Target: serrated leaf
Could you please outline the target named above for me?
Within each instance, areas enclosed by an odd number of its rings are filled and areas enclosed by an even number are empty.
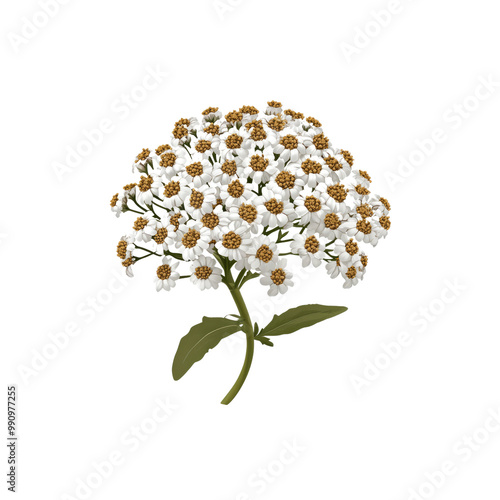
[[[290,309],[281,315],[275,315],[269,324],[260,332],[259,336],[274,336],[292,333],[300,329],[308,327],[347,311],[347,307],[337,306],[329,306],[314,304],[309,304]]]
[[[213,318],[203,317],[202,322],[192,327],[188,333],[180,341],[178,349],[174,358],[172,370],[174,380],[179,380],[191,367],[194,363],[201,360],[208,351],[216,346],[224,338],[240,330],[242,326],[236,321],[230,320],[226,318]]]

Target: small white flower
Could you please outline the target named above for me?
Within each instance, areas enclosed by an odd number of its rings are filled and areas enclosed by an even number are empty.
[[[241,158],[240,158],[229,153],[221,159],[221,161],[214,164],[212,174],[213,182],[222,185],[226,185],[236,179],[243,174],[243,167]]]
[[[249,132],[252,146],[262,151],[264,149],[268,147],[272,148],[276,145],[279,140],[279,136],[278,133],[269,127],[267,125],[264,121],[260,120],[255,120],[254,122],[246,124],[246,127]]]
[[[300,193],[304,187],[305,183],[302,179],[297,178],[295,174],[287,167],[276,174],[267,185],[267,188],[279,195],[284,199],[289,199],[294,200]]]
[[[208,249],[210,240],[210,230],[202,225],[199,221],[190,220],[185,224],[181,225],[178,230],[176,246],[177,248],[181,249],[183,259],[187,261],[194,260],[204,251]]]
[[[278,115],[282,113],[282,105],[280,102],[274,101],[269,101],[266,109],[265,114],[270,115]]]
[[[120,217],[121,214],[123,210],[124,204],[126,207],[126,198],[124,195],[120,196],[117,192],[112,198],[110,203],[111,209],[112,212],[115,213],[116,217]]]
[[[162,264],[158,267],[156,272],[157,276],[155,280],[156,289],[159,293],[162,289],[168,291],[176,286],[176,282],[180,276],[176,270],[180,262],[172,263],[172,259],[165,257],[162,260]]]
[[[245,124],[254,120],[258,118],[259,112],[255,107],[251,106],[244,106],[239,109],[239,110],[243,115],[242,123]]]
[[[263,271],[271,268],[275,265],[279,255],[278,247],[275,242],[271,240],[268,236],[260,235],[250,241],[251,242],[246,252],[247,254],[245,259],[238,261],[235,265],[236,269],[240,270],[244,267],[249,270],[254,271]]]
[[[135,262],[134,253],[136,249],[135,240],[135,234],[131,234],[122,237],[119,242],[117,246],[117,256],[122,260],[122,265],[126,271],[126,275],[133,278],[133,269],[132,267]]]
[[[337,179],[341,181],[350,175],[351,175],[352,167],[345,159],[341,153],[337,150],[334,154],[328,155],[323,156],[323,159],[327,166],[330,171],[330,174],[333,179]]]
[[[175,207],[180,207],[184,204],[184,200],[191,194],[191,189],[185,179],[177,176],[171,179],[164,187],[163,192],[160,191],[158,195],[162,199],[163,205],[166,209],[171,209]]]
[[[351,214],[356,214],[362,218],[366,218],[373,217],[375,213],[374,209],[367,198],[368,197],[362,197],[364,198],[354,199],[351,209]]]
[[[358,170],[353,170],[352,172],[354,180],[356,183],[366,188],[369,188],[371,183],[371,178],[367,172],[366,171]]]
[[[265,131],[271,130],[274,134],[276,136],[275,140],[273,144],[279,143],[281,136],[279,135],[281,131],[288,127],[291,128],[286,120],[282,114],[265,114],[262,120],[264,127]]]
[[[238,206],[256,197],[252,191],[251,184],[246,181],[248,180],[244,177],[242,178],[238,178],[232,181],[227,185],[221,186],[220,197],[225,205],[228,209],[233,206]]]
[[[376,246],[379,238],[375,230],[375,227],[377,223],[375,218],[363,218],[359,216],[353,216],[345,223],[346,233],[349,236],[354,236],[357,241],[362,241],[371,244],[372,246]]]
[[[263,217],[254,203],[250,202],[246,203],[243,203],[238,206],[233,205],[229,209],[228,217],[230,221],[241,221],[245,224],[250,228],[251,232],[255,234],[262,230],[262,223]]]
[[[192,188],[190,195],[185,199],[184,203],[186,212],[196,219],[200,219],[205,214],[211,212],[216,204],[217,200],[215,189],[207,185],[203,185],[198,188]]]
[[[222,228],[220,241],[216,243],[216,247],[220,255],[227,257],[231,260],[239,261],[245,258],[248,247],[251,243],[249,230],[247,226],[237,221],[236,222],[232,222],[226,227]]]
[[[285,109],[283,112],[283,116],[288,123],[288,127],[292,128],[296,130],[300,131],[304,122],[304,117],[303,113],[297,112],[290,109]]]
[[[143,148],[143,150],[137,155],[135,160],[132,166],[132,172],[136,172],[143,173],[147,172],[148,165],[152,164],[151,163],[151,150],[147,148]]]
[[[321,123],[313,117],[308,117],[306,120],[307,124],[303,124],[303,127],[309,137],[312,137],[323,132]]]
[[[259,282],[265,286],[269,286],[268,295],[273,296],[277,295],[278,293],[283,294],[287,292],[289,287],[293,286],[294,284],[292,280],[293,274],[286,270],[287,260],[285,259],[278,259],[273,266],[267,269],[262,272],[262,277]]]
[[[358,266],[354,265],[348,266],[344,263],[339,260],[335,260],[337,261],[332,261],[327,264],[326,267],[327,274],[333,279],[339,276],[343,276],[344,280],[343,288],[347,289],[358,284],[360,280],[363,276],[365,271],[360,269],[359,262]]]
[[[168,151],[173,151],[173,150],[170,144],[163,144],[158,146],[158,147],[154,149],[154,153],[151,154],[152,158],[156,159],[157,161],[161,156],[162,154]],[[158,168],[157,165],[156,168]]]
[[[180,149],[182,146],[190,143],[192,137],[192,133],[198,129],[198,122],[197,118],[192,117],[189,119],[182,119],[176,122],[173,132],[173,137],[171,141],[171,146],[176,149]]]
[[[133,257],[133,253],[135,249],[135,235],[131,234],[132,235],[124,235],[120,240],[117,246],[117,254],[120,259],[124,261]]]
[[[311,135],[307,134],[303,139],[303,142],[307,149],[307,153],[316,156],[323,157],[332,156],[335,152],[328,138],[322,133],[316,133]]]
[[[352,169],[350,165],[344,158],[340,151],[335,150],[329,154],[325,154],[322,158],[328,168],[330,176],[333,179],[337,181],[341,181],[345,178],[350,175]]]
[[[340,213],[347,213],[348,207],[346,201],[348,197],[349,190],[345,188],[345,186],[329,176],[324,182],[319,184],[316,189],[320,195],[322,200],[330,210]]]
[[[249,141],[249,134],[245,127],[233,127],[220,136],[220,152],[222,156],[229,154],[244,158],[248,155],[248,149],[251,145],[251,141]]]
[[[247,155],[243,161],[243,175],[251,179],[255,184],[266,183],[270,180],[272,176],[276,175],[282,167],[283,163],[282,161],[276,161],[275,158],[272,147],[268,147],[261,151],[254,147],[249,150]]]
[[[348,238],[350,237],[344,234],[341,237],[336,239],[333,248],[333,252],[339,259],[342,263],[349,267],[357,264],[361,257],[358,244],[353,238]]]
[[[274,153],[280,155],[280,157],[284,162],[289,160],[294,163],[298,162],[300,158],[306,154],[305,138],[297,132],[288,126],[280,134],[280,139],[273,149]]]
[[[221,139],[218,137],[228,131],[228,126],[226,122],[219,120],[215,120],[211,121],[202,121],[202,129],[204,133],[205,133],[213,139]]]
[[[175,239],[177,239],[177,232],[180,226],[186,222],[189,218],[189,216],[185,210],[182,210],[178,207],[174,207],[173,209],[169,210],[168,214],[168,222],[165,222],[167,226],[172,226],[175,234]]]
[[[202,112],[202,126],[205,126],[210,123],[214,123],[221,119],[222,117],[222,112],[216,107],[210,107],[208,108]]]
[[[385,238],[387,235],[391,225],[390,217],[388,216],[384,216],[384,215],[377,218],[376,216],[373,220],[373,223],[376,235],[377,234],[378,238]]]
[[[135,262],[132,256],[131,258],[124,260],[122,263],[122,265],[125,269],[126,274],[128,277],[132,277],[134,276],[133,269],[132,265],[133,266]]]
[[[161,154],[155,158],[155,163],[157,163],[157,167],[155,170],[168,181],[184,169],[187,160],[186,156],[187,152],[182,148],[177,148],[174,150],[166,150]]]
[[[386,198],[380,196],[380,195],[375,194],[370,198],[369,202],[377,213],[380,215],[389,215],[390,209],[391,211],[391,206],[389,202]]]
[[[153,182],[154,180],[152,176],[148,175],[142,175],[139,182],[137,185],[136,198],[139,204],[149,206],[154,198],[153,189]]]
[[[359,184],[353,184],[353,185],[349,187],[349,193],[354,199],[358,199],[367,200],[369,199],[370,191],[370,190],[361,184],[357,183]]]
[[[138,217],[134,223],[133,228],[135,232],[134,235],[136,240],[139,241],[149,242],[154,234],[156,234],[156,228],[158,221],[152,212],[149,211]]]
[[[302,180],[304,184],[312,188],[313,188],[322,183],[329,177],[330,173],[328,168],[322,159],[323,158],[306,155],[300,158],[300,162],[288,164],[288,166],[296,176],[298,179]]]
[[[302,260],[302,266],[305,267],[311,264],[315,267],[319,267],[325,257],[325,245],[319,241],[319,237],[313,234],[307,236],[303,234],[294,235],[293,241],[290,245],[292,253],[298,254]]]
[[[155,253],[166,251],[174,244],[175,236],[176,231],[174,226],[170,224],[170,216],[166,216],[159,222],[157,222],[156,229],[156,233],[151,238],[151,243],[152,249]]]
[[[202,225],[210,230],[210,236],[211,240],[219,241],[221,235],[222,229],[228,225],[230,221],[228,214],[221,205],[217,205],[212,211],[205,214],[199,219]]]
[[[356,267],[357,266],[352,265],[346,269],[341,266],[341,273],[345,281],[344,280],[343,288],[347,289],[358,284],[361,278],[361,274]]]
[[[343,269],[346,272],[347,268],[344,264],[343,265],[339,259],[328,262],[325,267],[327,274],[333,279],[341,275]]]
[[[308,230],[311,230],[317,233],[331,241],[339,237],[344,233],[346,229],[344,224],[349,220],[349,216],[347,214],[337,213],[332,211],[328,211],[322,215],[320,222],[312,223],[308,226]]]
[[[132,184],[127,184],[127,185],[123,187],[124,192],[124,196],[128,198],[131,197],[135,196],[137,189],[137,184],[135,183],[130,183]]]
[[[214,288],[216,290],[222,279],[222,270],[216,266],[216,260],[211,257],[201,255],[197,260],[193,261],[191,268],[192,274],[190,280],[202,290]]]
[[[199,131],[197,133],[197,137],[192,136],[189,147],[194,153],[195,151],[207,159],[215,153],[216,155],[219,153],[220,141],[219,136],[214,136],[205,132]]]
[[[366,256],[365,252],[360,252],[360,259],[356,266],[358,271],[357,275],[360,280],[362,280],[363,279],[365,274],[366,274],[366,270],[368,261],[368,257]]]
[[[296,216],[294,205],[285,198],[265,187],[262,191],[262,195],[256,198],[255,201],[258,211],[262,216],[262,225],[271,229],[276,227],[287,228],[289,227]]]
[[[209,161],[203,158],[203,155],[193,155],[193,157],[180,174],[181,177],[185,178],[187,182],[197,188],[198,188],[212,180],[213,167]]]
[[[321,193],[317,190],[312,190],[309,188],[305,188],[294,201],[296,213],[300,220],[301,224],[315,224],[320,223],[327,210],[327,207],[321,197]]]

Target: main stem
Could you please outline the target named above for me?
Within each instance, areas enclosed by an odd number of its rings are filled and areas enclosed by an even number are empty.
[[[251,319],[248,310],[241,294],[240,290],[235,283],[230,270],[227,270],[225,277],[225,281],[236,305],[243,323],[243,330],[246,335],[246,353],[244,363],[238,378],[232,388],[221,402],[221,403],[226,405],[230,403],[238,393],[246,379],[250,369],[253,358],[254,350],[254,334]]]

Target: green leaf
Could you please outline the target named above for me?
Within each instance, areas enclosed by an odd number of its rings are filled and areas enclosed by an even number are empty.
[[[346,311],[348,307],[334,306],[327,306],[315,304],[309,304],[290,309],[281,315],[275,315],[269,324],[260,332],[259,336],[274,336],[292,333],[300,329],[311,326],[317,323],[335,316]]]
[[[260,336],[256,336],[255,339],[256,340],[260,342],[264,345],[272,347],[275,345],[266,337]]]
[[[223,318],[213,318],[203,317],[202,322],[192,327],[188,333],[180,341],[178,349],[174,358],[172,370],[174,380],[179,380],[191,367],[194,363],[202,359],[207,352],[216,346],[224,338],[240,330],[241,326],[239,322]]]

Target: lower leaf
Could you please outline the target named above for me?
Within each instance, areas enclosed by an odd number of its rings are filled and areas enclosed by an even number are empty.
[[[172,371],[174,380],[179,380],[191,367],[196,362],[202,359],[206,353],[217,345],[224,338],[240,330],[241,326],[240,322],[218,317],[214,318],[203,317],[202,322],[192,327],[188,333],[181,339],[173,362]]]

